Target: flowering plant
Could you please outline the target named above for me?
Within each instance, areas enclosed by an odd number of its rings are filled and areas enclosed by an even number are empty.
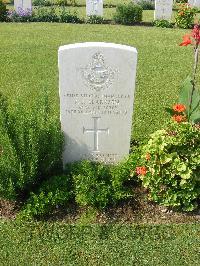
[[[199,177],[200,169],[200,127],[187,122],[179,123],[171,122],[168,128],[164,130],[159,130],[152,134],[147,144],[143,146],[141,154],[140,165],[142,166],[136,167],[136,172],[142,182],[143,186],[149,190],[149,195],[152,200],[165,206],[177,207],[187,211],[192,211],[197,205],[197,201],[200,197],[200,175]]]
[[[184,36],[183,41],[180,46],[192,45],[194,50],[194,66],[192,78],[188,77],[184,82],[180,91],[178,103],[174,104],[171,112],[173,116],[171,121],[167,129],[159,130],[150,136],[150,139],[147,144],[142,147],[140,163],[135,170],[144,187],[148,188],[151,199],[165,206],[178,207],[188,211],[194,210],[197,205],[197,200],[200,199],[200,123],[200,93],[196,86],[196,76],[198,64],[198,52],[200,41],[200,25],[195,25],[191,33]]]
[[[187,34],[183,37],[183,42],[179,45],[182,46],[192,45],[194,52],[194,61],[193,72],[192,77],[187,77],[187,78],[184,82],[181,88],[179,96],[179,103],[184,104],[185,106],[185,114],[188,122],[197,123],[200,121],[200,93],[196,85],[196,78],[198,66],[199,49],[200,39],[200,25],[198,24],[196,25],[195,25],[191,33]]]
[[[183,28],[192,28],[192,26],[194,23],[194,17],[197,12],[196,8],[191,7],[188,3],[181,3],[183,4],[178,4],[178,10],[175,18],[175,22],[178,27]]]
[[[27,22],[32,20],[32,10],[30,9],[25,10],[19,7],[17,11],[11,10],[7,12],[7,16],[9,21],[14,22]]]

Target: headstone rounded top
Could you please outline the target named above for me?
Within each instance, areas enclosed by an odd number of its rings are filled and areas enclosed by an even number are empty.
[[[136,48],[120,44],[101,42],[86,42],[66,45],[60,47],[58,64],[59,68],[59,86],[61,117],[61,124],[65,139],[65,146],[63,154],[63,165],[70,162],[86,159],[108,163],[116,163],[128,155],[130,147],[130,142],[135,84],[136,69],[137,61],[137,52]]]
[[[64,50],[76,48],[82,48],[97,47],[114,48],[126,50],[137,53],[137,49],[134,47],[129,46],[121,44],[110,43],[102,42],[86,42],[82,43],[78,43],[65,45],[59,47],[59,52]]]

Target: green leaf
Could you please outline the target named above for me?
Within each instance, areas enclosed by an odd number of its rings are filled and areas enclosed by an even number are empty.
[[[192,77],[187,77],[185,81],[183,83],[180,89],[179,98],[179,103],[181,103],[185,105],[186,107],[187,117],[188,117],[190,122],[194,122],[195,123],[199,121],[200,119],[200,107],[199,109],[200,103],[200,94],[198,89],[196,87],[193,91],[193,82],[191,78]],[[190,104],[190,100],[191,102],[191,107]]]
[[[181,103],[185,105],[187,109],[188,112],[189,109],[190,101],[192,89],[193,88],[192,81],[191,77],[188,76],[183,83],[180,88],[179,99],[179,103]]]

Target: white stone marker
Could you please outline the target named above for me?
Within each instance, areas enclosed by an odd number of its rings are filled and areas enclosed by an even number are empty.
[[[173,0],[155,0],[155,7],[154,16],[154,20],[169,20],[171,19],[173,3]]]
[[[103,16],[103,0],[86,0],[86,15],[89,16],[95,15],[98,16]]]
[[[193,7],[195,7],[200,8],[200,0],[188,0],[188,4],[189,4]]]
[[[20,8],[21,9],[25,11],[31,11],[32,9],[32,0],[14,0],[14,8],[16,12],[18,12]]]
[[[67,45],[59,47],[59,83],[61,124],[65,139],[65,146],[63,156],[63,163],[86,159],[108,163],[116,163],[129,154],[132,119],[135,82],[137,59],[137,51],[135,48],[119,44],[91,42],[92,43],[84,43]]]

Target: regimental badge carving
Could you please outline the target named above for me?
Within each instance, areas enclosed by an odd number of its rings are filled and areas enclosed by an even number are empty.
[[[88,86],[92,89],[98,91],[99,91],[103,90],[107,88],[113,83],[117,70],[113,69],[110,67],[105,65],[104,57],[102,53],[98,52],[92,56],[92,62],[88,65],[82,70],[83,77],[87,85]]]

